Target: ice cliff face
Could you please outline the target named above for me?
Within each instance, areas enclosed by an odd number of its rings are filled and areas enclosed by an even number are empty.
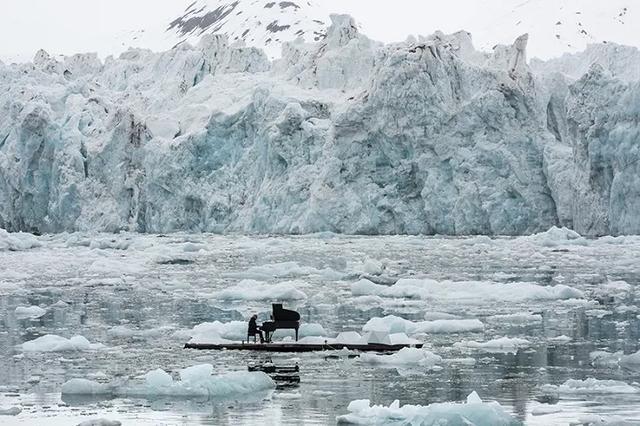
[[[564,64],[538,64],[534,74],[526,63],[526,35],[510,46],[497,46],[491,55],[475,51],[469,33],[441,34],[385,46],[363,37],[348,16],[335,16],[325,38],[316,43],[285,43],[282,59],[272,63],[260,49],[229,46],[226,36],[205,36],[195,48],[185,44],[159,54],[136,49],[102,63],[93,55],[77,55],[58,62],[41,51],[30,65],[0,65],[0,229],[45,232],[81,230],[164,232],[180,230],[225,232],[302,233],[325,231],[352,233],[525,234],[545,230],[554,225],[568,226],[585,235],[640,233],[640,84],[631,72],[624,79],[615,77],[615,64],[593,66],[577,80],[562,73]]]

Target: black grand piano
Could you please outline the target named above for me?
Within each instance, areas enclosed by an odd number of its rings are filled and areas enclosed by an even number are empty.
[[[273,313],[272,314],[272,320],[263,323],[261,329],[264,333],[265,342],[270,343],[273,333],[278,329],[294,329],[296,341],[298,341],[298,332],[300,324],[300,314],[296,311],[284,309],[281,304],[272,304]]]

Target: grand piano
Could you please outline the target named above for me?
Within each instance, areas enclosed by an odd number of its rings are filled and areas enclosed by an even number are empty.
[[[284,309],[281,304],[272,304],[272,320],[263,323],[261,329],[264,333],[265,342],[270,343],[274,332],[279,329],[291,329],[295,330],[295,337],[298,342],[298,332],[300,324],[300,314],[296,311]]]

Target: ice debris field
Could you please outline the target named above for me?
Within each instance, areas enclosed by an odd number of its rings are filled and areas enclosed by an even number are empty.
[[[0,233],[0,361],[0,411],[2,424],[74,424],[94,420],[128,423],[262,424],[262,418],[276,419],[274,424],[390,424],[429,424],[447,419],[451,424],[634,424],[640,421],[640,360],[639,329],[640,237],[584,238],[567,229],[554,228],[544,233],[514,238],[465,237],[461,238],[394,236],[385,237],[343,236],[328,233],[286,237],[261,237],[182,234],[160,235],[75,233],[40,236]],[[348,351],[274,355],[268,359],[276,364],[300,366],[299,387],[281,388],[267,374],[248,371],[248,365],[265,361],[261,355],[231,351],[211,353],[183,350],[184,342],[238,342],[246,339],[247,318],[254,312],[266,321],[273,300],[302,313],[301,342],[365,342],[374,334],[394,343],[424,343],[423,349],[407,348],[393,354],[359,354]],[[279,330],[274,340],[293,343],[293,334]]]

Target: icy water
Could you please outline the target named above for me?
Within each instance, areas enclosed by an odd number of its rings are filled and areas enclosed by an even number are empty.
[[[633,353],[639,350],[640,237],[606,238],[595,240],[566,240],[548,235],[512,239],[391,237],[349,237],[326,235],[299,237],[244,237],[201,235],[71,235],[41,237],[42,247],[16,252],[0,252],[0,409],[19,407],[23,411],[18,416],[0,416],[0,424],[72,425],[91,418],[106,418],[136,425],[231,424],[280,425],[335,424],[337,415],[346,414],[349,401],[360,399],[387,405],[399,398],[402,404],[428,405],[435,402],[462,401],[474,389],[485,400],[496,400],[520,422],[533,425],[569,424],[588,414],[619,416],[631,424],[640,423],[640,365],[594,362],[589,355],[595,351]],[[484,331],[414,335],[425,343],[426,348],[443,358],[437,369],[395,367],[366,364],[356,359],[329,357],[325,354],[275,355],[271,358],[278,365],[299,364],[301,381],[299,387],[216,399],[61,397],[61,384],[72,378],[99,378],[112,381],[135,377],[159,367],[171,373],[191,365],[211,363],[217,373],[246,370],[248,363],[266,361],[268,356],[234,352],[203,352],[183,350],[184,331],[204,322],[243,320],[252,312],[260,312],[264,321],[272,301],[258,282],[248,300],[236,300],[220,291],[232,289],[245,278],[302,291],[307,298],[283,301],[301,313],[304,322],[321,324],[331,337],[342,331],[360,331],[369,318],[396,315],[416,322],[446,314],[483,321]],[[391,285],[398,278],[428,278],[443,282],[475,282],[458,295],[354,296],[350,286],[366,274],[380,274],[372,279]],[[43,353],[22,351],[22,343],[46,334],[68,337],[79,335],[107,347],[100,350]],[[628,394],[606,388],[575,393],[544,391],[543,386],[590,378],[622,381],[633,388]],[[527,283],[547,288],[561,284],[583,292],[581,297],[538,298],[498,291],[501,287]],[[512,352],[476,349],[459,342],[483,342],[506,336],[531,342]],[[47,309],[42,317],[29,319],[16,316],[16,307],[37,306]],[[556,414],[531,415],[541,403],[554,405]],[[285,300],[292,291],[283,291],[280,297]],[[536,314],[528,319],[513,314]]]

